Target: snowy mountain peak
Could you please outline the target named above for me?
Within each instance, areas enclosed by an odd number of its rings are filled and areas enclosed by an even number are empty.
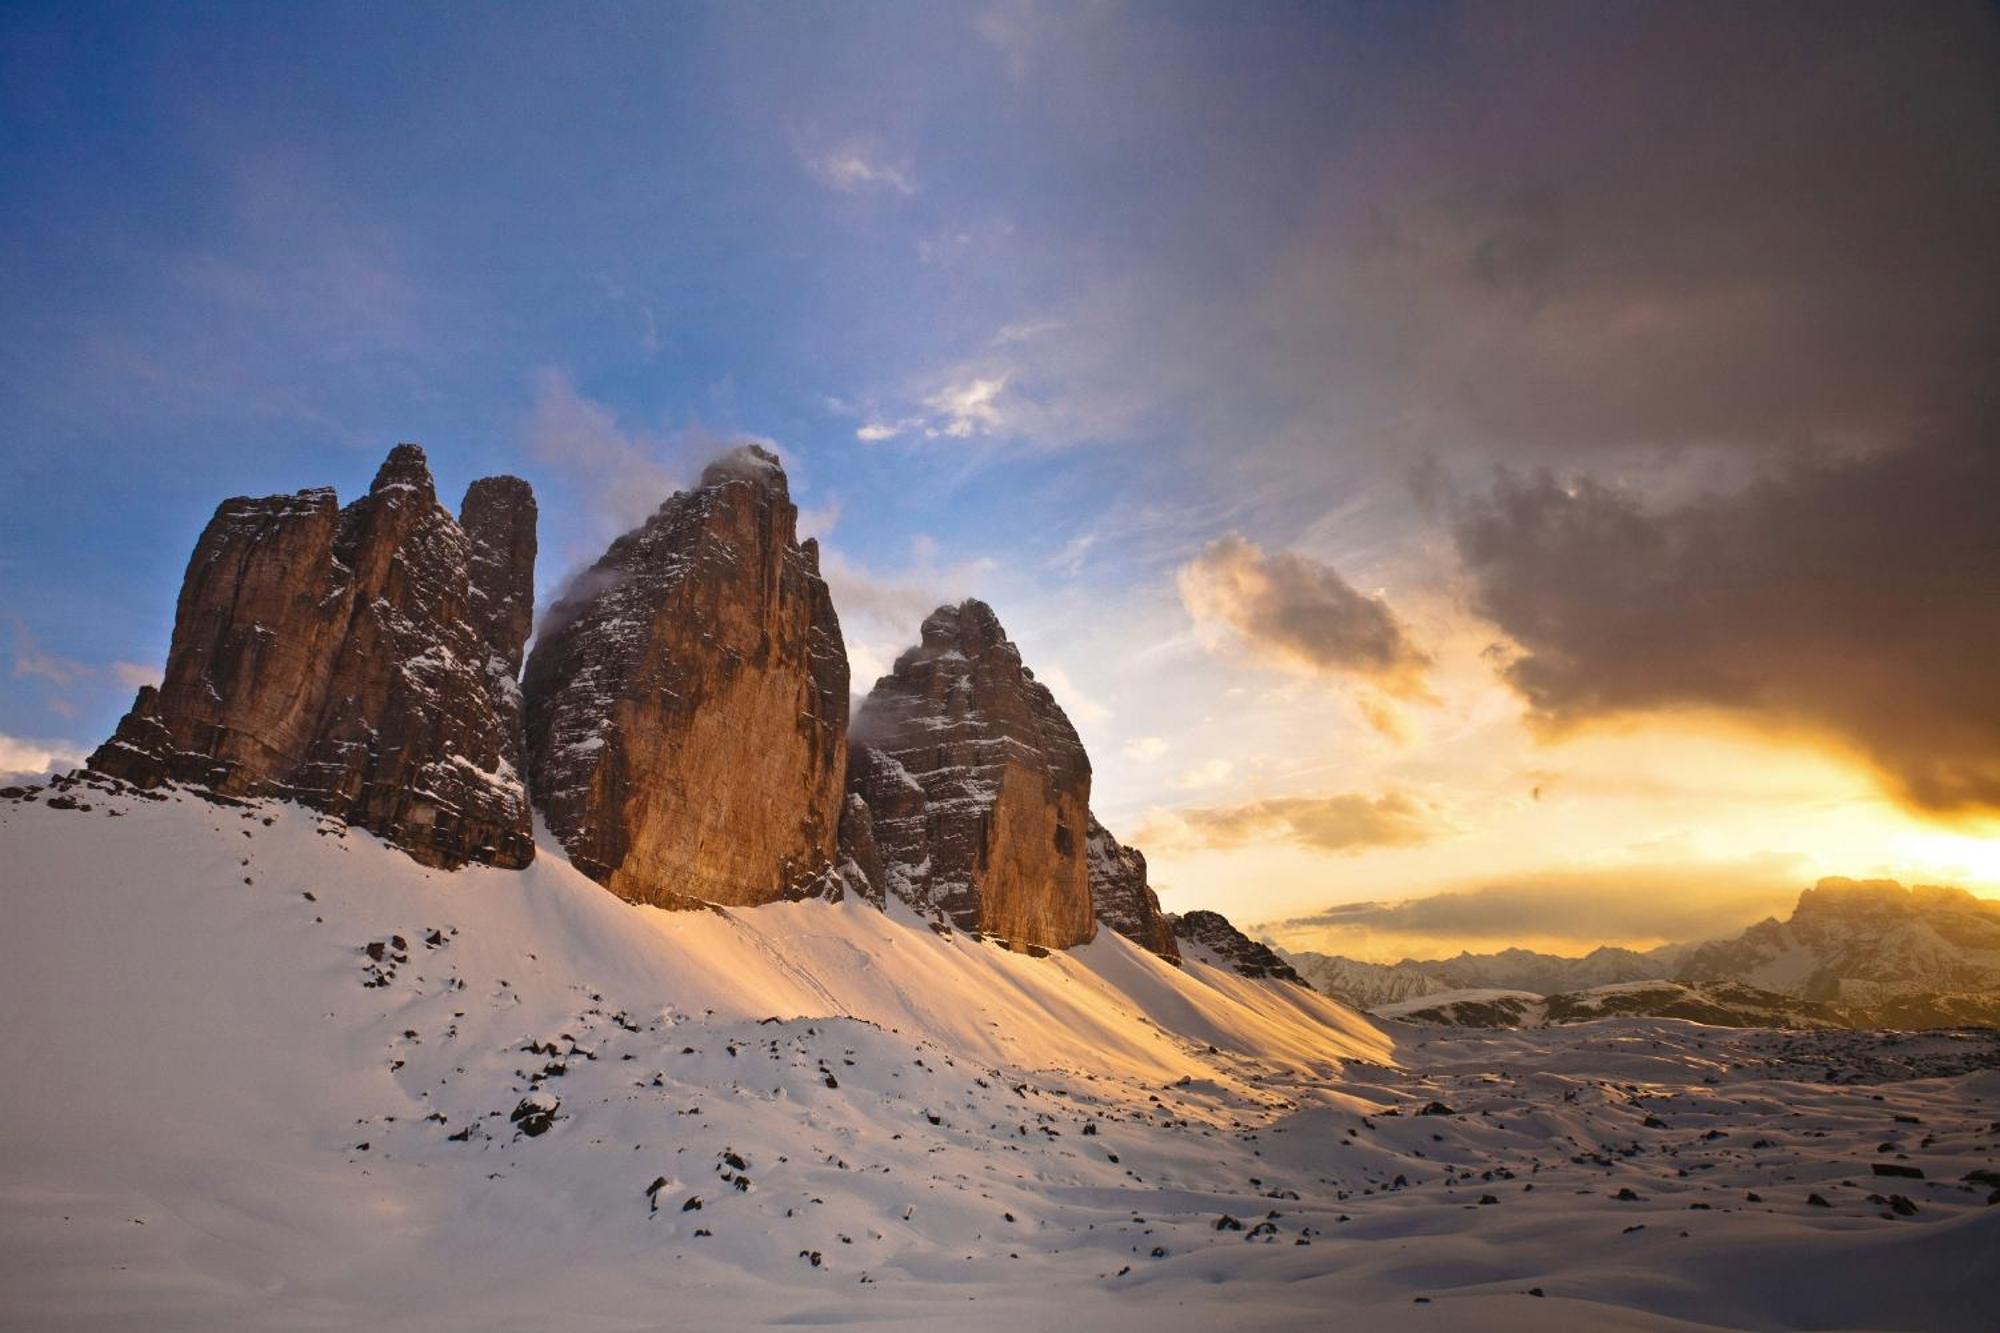
[[[1956,888],[1937,886],[1907,888],[1895,881],[1828,878],[1803,892],[1789,920],[1760,922],[1732,940],[1711,942],[1689,952],[1677,974],[1688,980],[1730,979],[1810,1000],[1864,1004],[1920,993],[2000,990],[2000,905]]]

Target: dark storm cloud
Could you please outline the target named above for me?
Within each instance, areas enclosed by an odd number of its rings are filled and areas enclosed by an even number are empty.
[[[1227,625],[1254,653],[1305,671],[1357,675],[1400,697],[1424,697],[1423,678],[1432,660],[1415,646],[1385,600],[1358,592],[1329,565],[1289,552],[1268,553],[1240,536],[1232,534],[1211,543],[1177,573],[1182,603],[1196,622]]]
[[[1475,608],[1507,632],[1523,652],[1503,672],[1543,723],[1556,727],[1619,715],[1696,707],[1725,709],[1755,720],[1812,730],[1856,750],[1874,764],[1903,799],[1924,810],[1947,813],[2000,809],[2000,440],[1991,433],[1843,462],[1796,462],[1736,492],[1658,508],[1619,488],[1586,478],[1565,488],[1547,473],[1506,480],[1461,518],[1457,541],[1472,580]]]
[[[1249,842],[1289,842],[1315,850],[1351,854],[1374,848],[1418,845],[1450,832],[1450,826],[1433,807],[1404,793],[1391,792],[1375,797],[1352,793],[1318,797],[1273,798],[1235,806],[1177,810],[1171,816],[1182,828],[1151,830],[1150,836],[1212,848],[1231,848]]]
[[[1804,5],[1471,6],[1435,44],[1436,72],[1390,91],[1325,169],[1319,211],[1292,241],[1264,307],[1281,334],[1275,368],[1289,385],[1324,384],[1335,404],[1367,404],[1449,448],[1455,437],[1529,449],[1668,445],[1902,444],[1911,431],[1993,418],[2000,378],[1992,374],[2000,234],[2000,47],[1990,6]]]
[[[1004,382],[1007,409],[990,428],[1053,443],[1162,437],[1200,485],[1257,496],[1259,531],[1290,537],[1340,508],[1343,549],[1408,549],[1413,524],[1402,480],[1413,458],[1438,458],[1437,480],[1483,477],[1492,461],[1614,468],[1660,492],[1738,481],[1760,461],[1802,448],[1833,454],[1892,449],[1997,417],[1996,293],[2000,293],[2000,23],[1992,6],[1969,3],[1548,4],[1536,3],[1397,8],[1363,24],[1322,9],[1260,8],[1256,22],[1065,22],[1024,67],[1051,130],[1093,162],[1149,161],[1170,151],[1176,169],[1050,197],[1007,259],[1038,266],[1055,297],[1009,314],[1042,330],[1030,338],[997,340],[953,367],[955,383]]]

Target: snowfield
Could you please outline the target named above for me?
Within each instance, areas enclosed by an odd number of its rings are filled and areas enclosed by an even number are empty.
[[[529,870],[428,870],[370,837],[290,805],[219,806],[182,793],[159,801],[77,786],[72,809],[0,800],[0,885],[8,921],[0,1006],[11,1041],[0,1104],[0,1325],[26,1329],[638,1329],[816,1324],[992,1329],[1443,1328],[1995,1328],[2000,1298],[2000,1043],[1993,1034],[1780,1032],[1629,1018],[1526,1031],[1450,1031],[1373,1021],[1301,987],[1161,961],[1109,931],[1077,951],[1036,959],[853,902],[677,914],[627,905],[575,872],[548,838]]]

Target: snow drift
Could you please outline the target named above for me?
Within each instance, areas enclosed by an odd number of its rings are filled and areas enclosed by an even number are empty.
[[[14,1041],[0,1105],[0,1324],[25,1328],[641,1328],[842,1322],[920,1327],[1216,1328],[1340,1317],[1371,1327],[1985,1326],[2000,1210],[1985,1206],[2000,1114],[1993,1042],[1954,1036],[1734,1033],[1654,1020],[1616,1020],[1532,1033],[1442,1033],[1373,1022],[1299,985],[1162,960],[1108,930],[1089,945],[1040,959],[853,901],[673,913],[626,904],[574,870],[548,840],[527,870],[430,870],[368,835],[288,804],[223,806],[180,792],[160,800],[84,787],[0,805],[9,955],[0,997]]]

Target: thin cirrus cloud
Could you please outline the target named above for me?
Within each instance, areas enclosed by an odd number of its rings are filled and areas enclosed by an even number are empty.
[[[160,682],[162,673],[157,666],[123,660],[116,660],[100,666],[49,651],[26,622],[16,618],[13,623],[14,649],[11,668],[13,678],[23,680],[39,680],[57,690],[106,682],[132,690]]]
[[[1135,839],[1149,847],[1175,851],[1224,850],[1251,844],[1288,843],[1319,852],[1351,855],[1378,848],[1409,847],[1429,842],[1451,833],[1452,825],[1434,805],[1406,793],[1393,791],[1374,796],[1360,793],[1270,798],[1237,805],[1153,812]]]
[[[920,188],[914,170],[907,162],[893,160],[869,140],[853,139],[815,151],[802,150],[801,155],[808,172],[823,185],[841,193],[886,192],[905,197],[914,196]]]
[[[1006,371],[989,375],[975,374],[948,382],[921,400],[925,413],[893,419],[873,418],[856,429],[856,438],[865,443],[874,443],[910,436],[931,440],[944,439],[961,440],[1008,433],[1019,420],[1021,405],[1004,399],[1011,377]]]
[[[1799,895],[1798,868],[1794,858],[1768,855],[1710,864],[1644,863],[1533,872],[1393,902],[1371,901],[1340,904],[1303,916],[1265,923],[1261,928],[1289,948],[1393,958],[1470,946],[1487,948],[1527,940],[1572,943],[1580,948],[1616,941],[1639,946],[1723,937],[1769,915],[1783,915]]]
[[[89,664],[47,650],[33,631],[24,621],[16,618],[13,623],[14,650],[12,660],[12,675],[19,679],[39,679],[59,688],[71,686],[95,673]]]
[[[526,445],[535,459],[582,489],[594,524],[590,538],[606,540],[639,524],[684,481],[686,469],[667,433],[626,424],[610,406],[582,394],[566,371],[544,365],[529,376],[534,397],[524,431]]]
[[[1599,719],[1710,708],[1756,723],[1814,733],[1864,757],[1905,804],[1941,816],[2000,812],[2000,695],[1992,674],[2000,655],[2000,542],[1995,537],[1993,497],[2000,494],[2000,451],[1954,434],[1923,446],[1842,462],[1800,462],[1770,473],[1738,492],[1662,506],[1588,477],[1563,486],[1550,474],[1506,478],[1459,517],[1457,543],[1469,575],[1474,608],[1509,634],[1520,653],[1501,670],[1544,730],[1556,732]]]
[[[1357,591],[1332,566],[1292,552],[1270,553],[1236,533],[1210,543],[1176,573],[1181,602],[1200,630],[1213,640],[1232,639],[1261,660],[1301,674],[1357,677],[1397,698],[1421,702],[1432,698],[1426,680],[1433,659],[1414,644],[1402,622],[1384,599]]]

